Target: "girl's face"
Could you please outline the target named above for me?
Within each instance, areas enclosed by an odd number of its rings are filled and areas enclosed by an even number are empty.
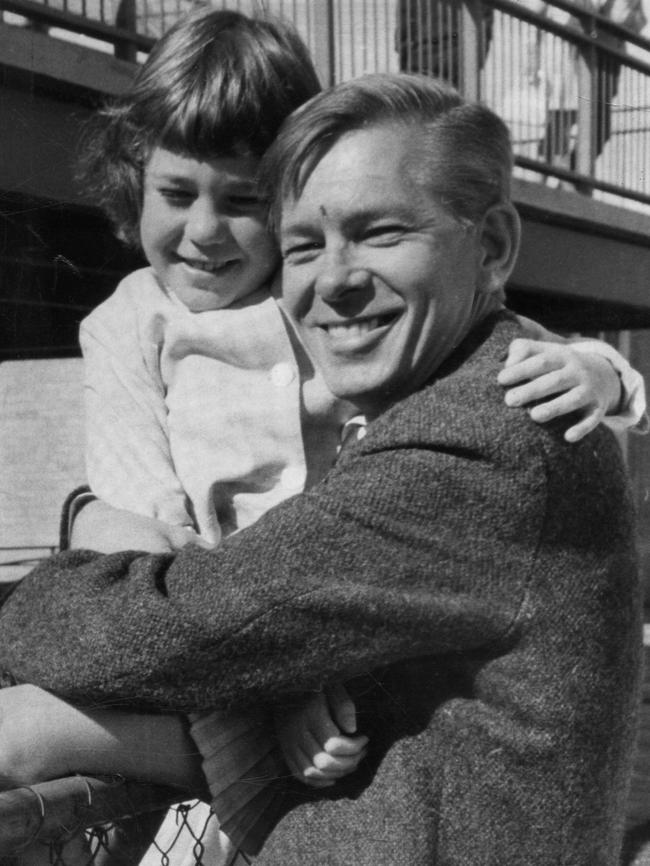
[[[141,243],[146,256],[161,282],[191,310],[197,312],[227,307],[258,289],[269,279],[279,263],[278,251],[273,240],[266,230],[266,207],[258,200],[256,182],[257,159],[250,157],[224,157],[202,160],[155,147],[145,167],[143,205],[140,226]]]

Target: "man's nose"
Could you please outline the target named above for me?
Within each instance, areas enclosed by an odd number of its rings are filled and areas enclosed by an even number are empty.
[[[189,212],[186,227],[186,234],[192,242],[198,245],[206,245],[223,241],[229,235],[229,225],[227,216],[221,213],[209,203],[197,201],[193,205]]]
[[[371,282],[370,272],[359,263],[355,262],[352,257],[339,253],[326,255],[323,259],[322,268],[317,278],[315,290],[324,300],[335,301],[340,299],[347,294],[351,295],[368,287]]]

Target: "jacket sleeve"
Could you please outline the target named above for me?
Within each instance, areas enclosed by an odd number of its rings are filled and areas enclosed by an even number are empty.
[[[104,556],[78,550],[54,557],[26,578],[0,611],[0,665],[22,681],[32,682],[76,701],[125,702],[138,706],[185,711],[212,707],[241,708],[321,685],[326,680],[350,677],[404,658],[469,651],[508,640],[524,598],[544,512],[544,474],[539,461],[530,453],[517,471],[447,438],[424,446],[384,447],[367,436],[318,487],[275,508],[252,527],[236,535],[211,552],[191,546],[174,555],[146,555],[134,551]]]

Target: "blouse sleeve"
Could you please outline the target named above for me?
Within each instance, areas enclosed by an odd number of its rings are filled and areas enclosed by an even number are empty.
[[[103,310],[100,316],[97,311],[81,325],[80,339],[85,365],[86,448],[88,481],[94,494],[112,506],[159,519],[170,524],[192,527],[185,492],[175,472],[170,449],[163,383],[148,366],[144,358],[134,314],[117,317]]]

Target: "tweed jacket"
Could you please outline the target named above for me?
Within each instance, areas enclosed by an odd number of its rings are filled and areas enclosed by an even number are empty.
[[[23,581],[0,611],[0,661],[14,674],[79,702],[126,701],[136,706],[189,711],[211,707],[240,709],[278,703],[334,680],[349,681],[372,746],[362,769],[330,789],[314,792],[296,784],[287,794],[286,811],[256,863],[277,866],[613,866],[617,861],[633,741],[640,663],[640,602],[628,485],[615,437],[601,427],[575,446],[564,443],[561,429],[533,425],[524,411],[507,409],[495,377],[518,326],[503,312],[477,326],[424,389],[403,399],[370,425],[366,437],[348,451],[321,485],[281,505],[213,551],[190,548],[173,555],[68,553],[52,558]]]

